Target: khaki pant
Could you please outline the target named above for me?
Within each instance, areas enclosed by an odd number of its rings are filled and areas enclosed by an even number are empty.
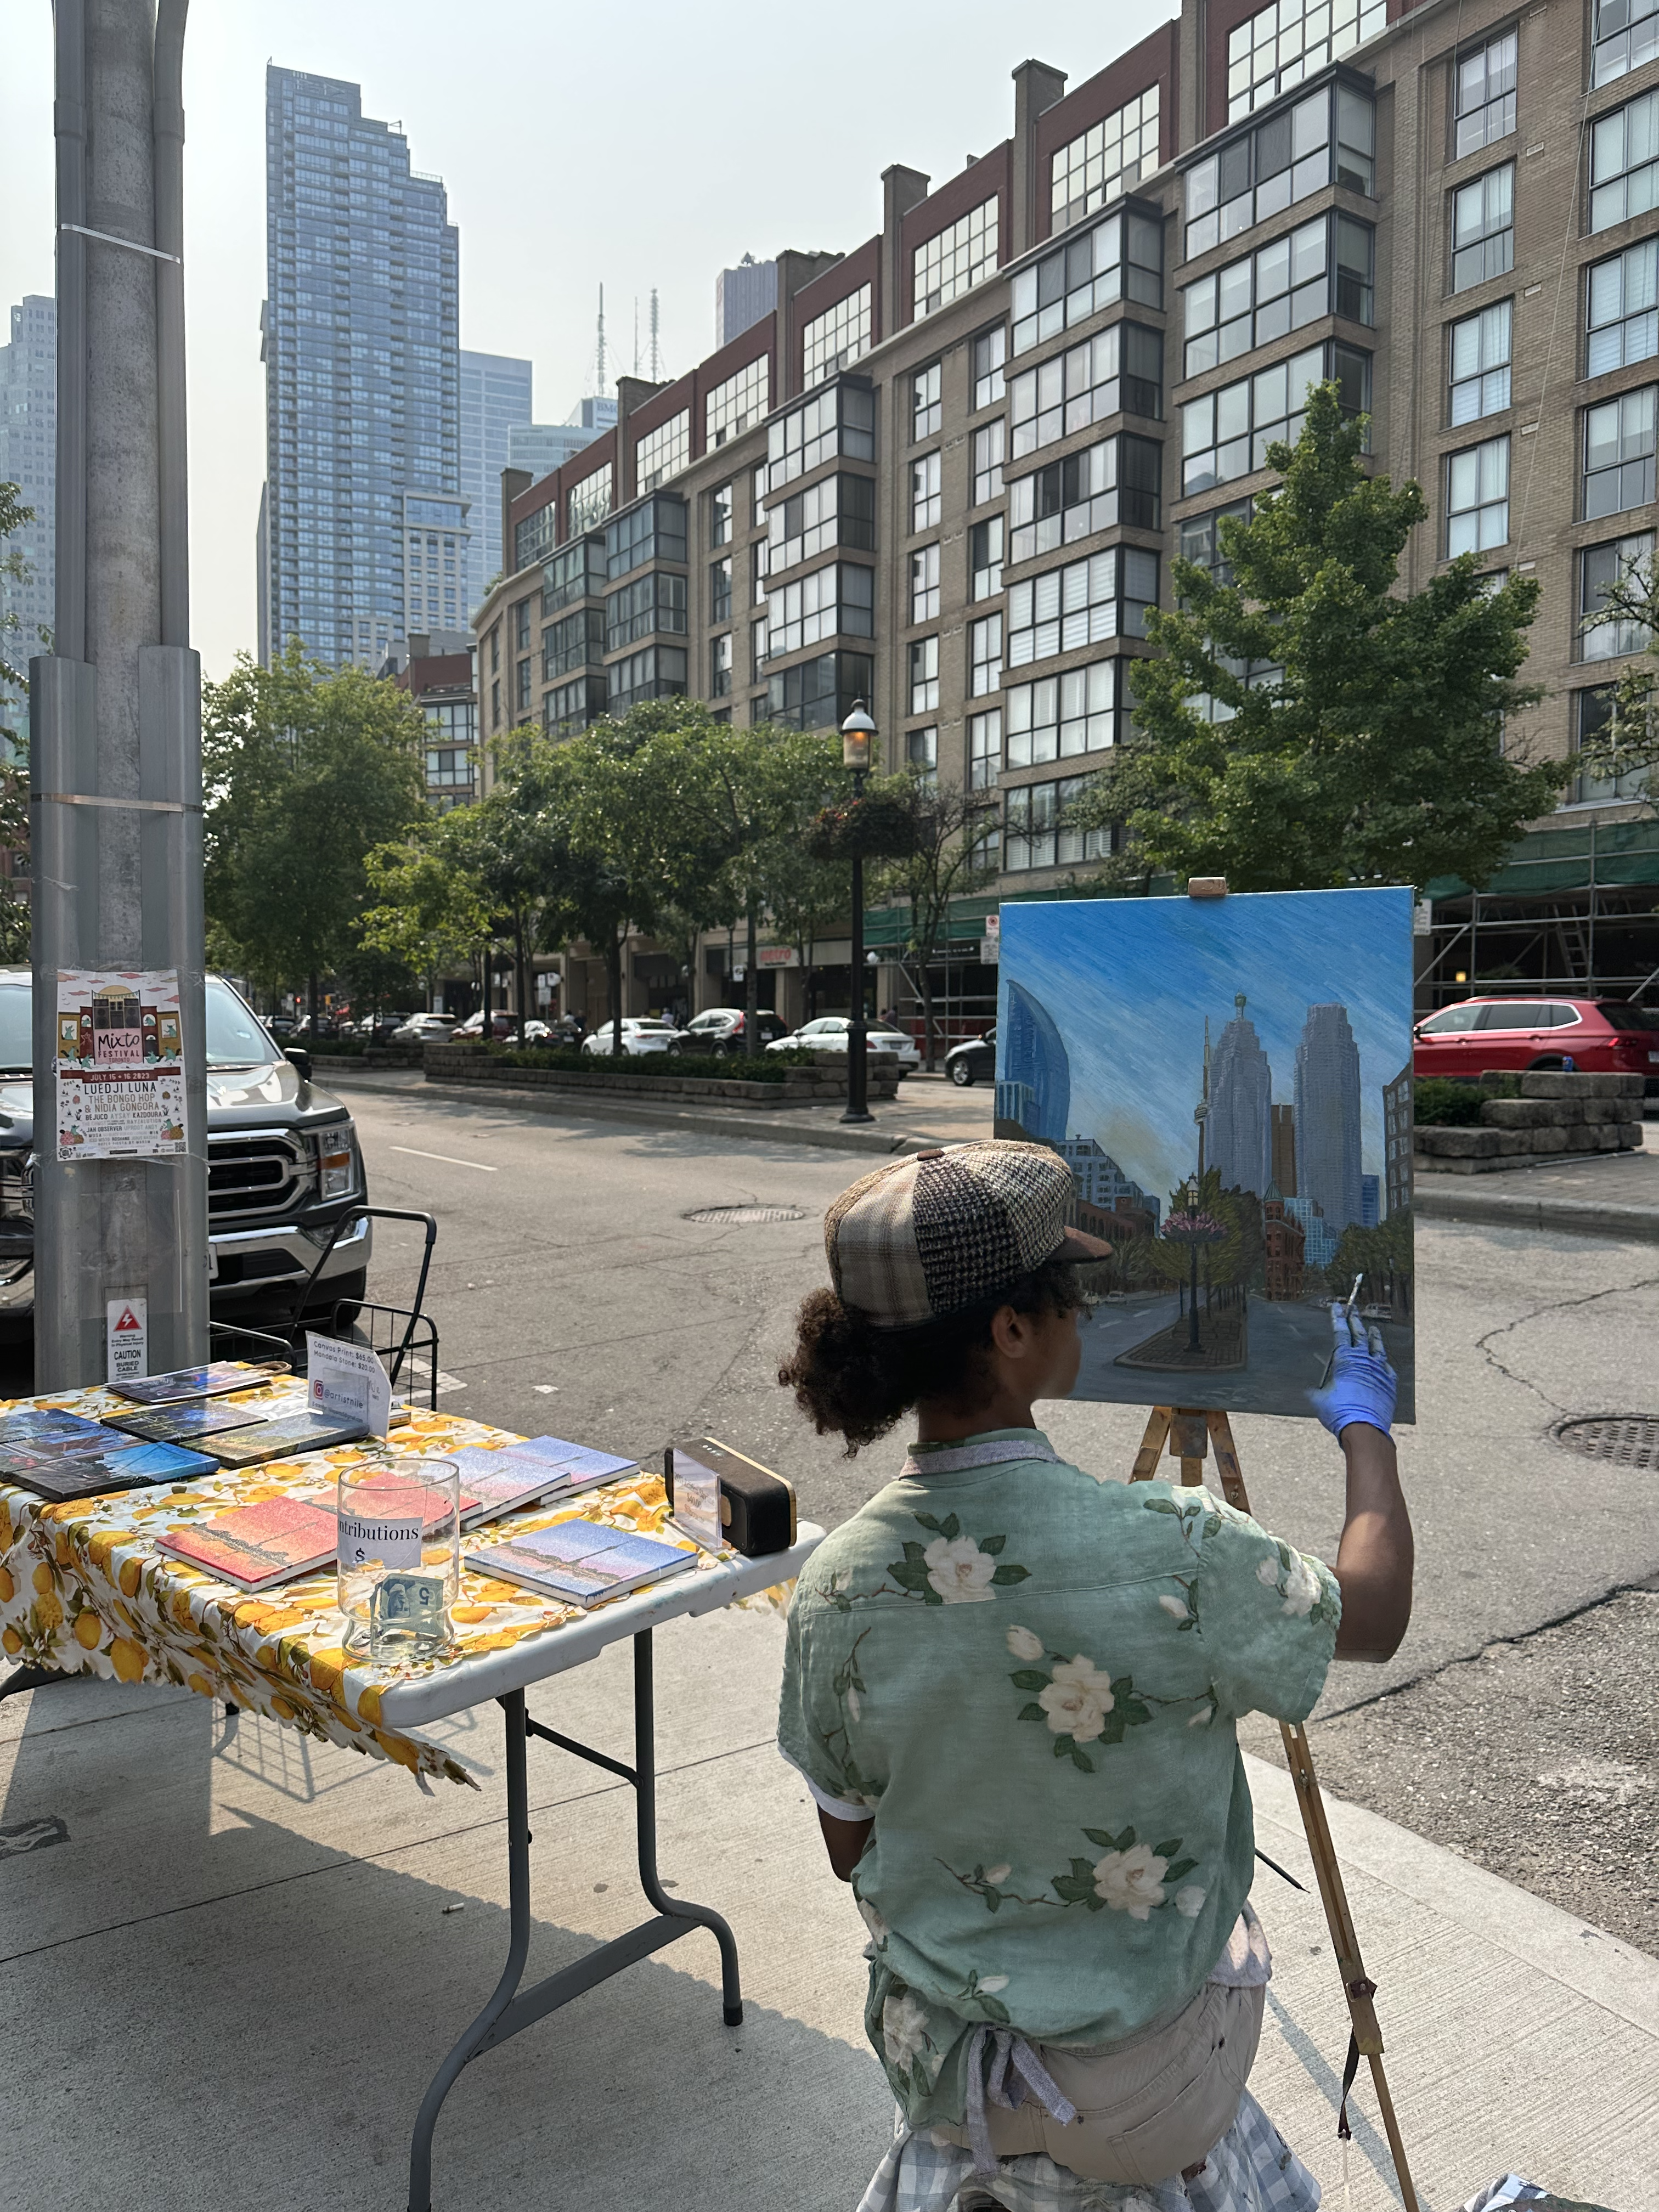
[[[992,2103],[986,2107],[992,2143],[999,2159],[1040,2152],[1085,2179],[1121,2184],[1155,2184],[1200,2163],[1232,2124],[1259,2042],[1265,2006],[1265,1987],[1234,1989],[1209,1983],[1170,2025],[1115,2046],[1087,2048],[1035,2045],[1036,2055],[1079,2114],[1076,2121],[1064,2126],[1030,2100],[1011,2111]],[[967,2146],[965,2127],[936,2127],[936,2134]]]

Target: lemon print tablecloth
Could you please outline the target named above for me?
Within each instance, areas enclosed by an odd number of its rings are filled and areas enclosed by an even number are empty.
[[[462,1585],[450,1653],[391,1669],[346,1654],[332,1570],[251,1596],[156,1550],[167,1531],[269,1497],[294,1492],[331,1505],[335,1469],[372,1451],[415,1457],[519,1441],[512,1433],[459,1418],[416,1413],[386,1445],[357,1446],[58,1505],[0,1481],[0,1647],[13,1662],[135,1682],[171,1682],[410,1770],[472,1785],[465,1769],[434,1742],[381,1724],[380,1703],[386,1688],[556,1631],[585,1614],[466,1569],[467,1552],[580,1514],[647,1534],[660,1532],[669,1510],[661,1480],[644,1474],[464,1533]],[[128,1406],[102,1388],[0,1403],[0,1415],[33,1406],[58,1407],[97,1419]],[[298,1386],[281,1380],[237,1394],[232,1401],[289,1411],[303,1402]]]

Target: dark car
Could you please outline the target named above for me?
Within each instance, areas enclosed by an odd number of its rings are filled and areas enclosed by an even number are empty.
[[[700,1013],[690,1022],[672,1049],[682,1053],[713,1052],[738,1056],[747,1050],[746,1018],[744,1009],[716,1008]],[[789,1025],[772,1010],[762,1008],[757,1017],[762,1048],[790,1033]]]
[[[1537,996],[1470,999],[1441,1009],[1415,1025],[1413,1067],[1417,1077],[1478,1077],[1486,1071],[1575,1070],[1579,1073],[1642,1074],[1647,1096],[1659,1096],[1659,1010],[1631,1002],[1601,999]]]
[[[953,1047],[945,1055],[945,1068],[951,1082],[960,1087],[969,1087],[979,1079],[994,1080],[995,1071],[995,1030],[994,1026],[981,1036],[967,1040]]]

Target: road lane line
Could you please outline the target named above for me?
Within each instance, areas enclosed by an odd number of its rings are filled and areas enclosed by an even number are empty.
[[[475,1170],[476,1171],[494,1173],[499,1171],[495,1166],[482,1164],[399,1146],[392,1146],[389,1149],[397,1152]]]

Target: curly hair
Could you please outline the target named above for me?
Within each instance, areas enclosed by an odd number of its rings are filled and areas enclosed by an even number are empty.
[[[1018,1278],[993,1297],[946,1316],[905,1329],[879,1329],[826,1288],[809,1292],[798,1312],[796,1344],[777,1374],[819,1433],[844,1437],[848,1458],[889,1431],[905,1412],[922,1400],[938,1401],[956,1414],[970,1414],[988,1401],[993,1388],[988,1368],[993,1319],[1006,1306],[1023,1315],[1064,1315],[1088,1303],[1075,1263],[1056,1257]]]

